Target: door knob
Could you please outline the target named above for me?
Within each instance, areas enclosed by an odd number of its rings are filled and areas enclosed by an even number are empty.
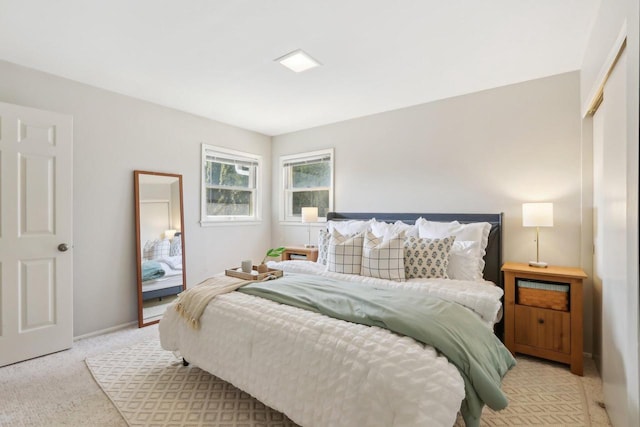
[[[60,252],[65,252],[69,249],[69,245],[65,243],[62,243],[57,246],[59,247],[57,247]]]

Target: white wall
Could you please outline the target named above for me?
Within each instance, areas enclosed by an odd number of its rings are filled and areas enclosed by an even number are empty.
[[[270,211],[270,137],[149,103],[8,63],[0,61],[0,101],[71,114],[74,118],[74,248],[74,337],[136,320],[137,316],[133,175],[134,169],[183,174],[187,282],[190,286],[247,258],[261,259],[270,240],[270,224],[268,216],[260,225],[200,227],[200,188],[201,142],[262,155],[265,159],[263,171],[266,198],[263,202],[266,213]]]
[[[581,102],[583,109],[592,102],[593,95],[601,83],[610,64],[611,57],[616,48],[615,43],[622,35],[627,37],[626,55],[627,95],[626,103],[627,141],[627,210],[626,214],[627,262],[627,270],[623,272],[629,297],[627,307],[595,306],[595,311],[614,316],[621,313],[623,318],[619,318],[619,326],[625,333],[624,350],[620,360],[614,363],[622,364],[626,377],[627,414],[609,414],[614,424],[620,419],[628,419],[628,425],[640,425],[640,353],[638,346],[640,339],[640,320],[638,315],[640,303],[638,271],[638,196],[639,92],[640,88],[639,55],[639,2],[635,0],[608,0],[601,3],[589,40],[585,54],[581,71]],[[594,327],[595,343],[594,352],[610,351],[599,347],[602,337],[601,320],[598,315]],[[590,135],[585,134],[585,150],[591,145]],[[596,293],[596,304],[600,303],[601,289],[593,289]],[[591,167],[589,156],[586,156],[584,166],[585,170]],[[589,127],[591,123],[590,117],[585,117],[584,126]],[[585,192],[593,190],[585,185]]]
[[[532,201],[549,201],[554,203],[555,227],[541,230],[541,260],[560,265],[581,266],[581,128],[579,100],[579,73],[574,72],[347,121],[279,136],[273,138],[274,189],[280,188],[280,175],[277,171],[279,156],[335,146],[335,210],[349,212],[439,212],[504,213],[504,260],[526,262],[535,258],[534,229],[521,227],[521,203]],[[306,242],[306,227],[279,225],[278,204],[274,197],[272,245]],[[591,290],[586,286],[587,305],[584,333],[585,351],[591,351]]]

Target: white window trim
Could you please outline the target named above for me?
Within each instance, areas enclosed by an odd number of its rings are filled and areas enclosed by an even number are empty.
[[[202,227],[213,226],[219,226],[239,224],[248,225],[261,223],[262,219],[262,202],[263,198],[262,189],[263,160],[261,155],[254,154],[206,144],[202,142],[200,171],[201,183],[201,219],[200,223]],[[218,153],[232,157],[236,157],[240,160],[250,159],[258,163],[256,175],[255,194],[255,211],[253,216],[213,216],[207,215],[206,202],[206,184],[204,174],[206,163],[207,153]]]
[[[280,183],[279,187],[280,205],[280,223],[284,225],[303,225],[307,226],[310,224],[302,224],[300,217],[289,216],[287,210],[287,201],[285,185],[287,178],[285,175],[285,164],[293,160],[311,157],[317,157],[329,155],[331,157],[330,164],[329,206],[329,211],[334,211],[334,165],[335,163],[334,148],[320,150],[281,156],[279,164],[280,172]],[[318,222],[326,222],[326,217],[319,217]]]

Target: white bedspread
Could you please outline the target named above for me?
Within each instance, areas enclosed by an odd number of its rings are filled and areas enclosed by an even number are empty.
[[[201,318],[201,330],[193,330],[170,306],[160,323],[161,347],[178,352],[190,362],[233,384],[268,405],[287,414],[292,420],[303,426],[372,426],[453,426],[464,395],[464,383],[457,369],[431,347],[380,328],[354,324],[237,292],[217,296],[209,305]],[[488,318],[495,315],[497,308],[485,312],[489,297],[476,297],[472,289],[481,295],[485,287],[499,290],[494,296],[499,307],[500,289],[492,285],[450,281],[441,284],[430,285],[408,282],[402,284],[452,300],[465,300],[474,311],[481,312]],[[291,261],[271,264],[272,266],[298,272],[313,267],[311,262]],[[380,280],[390,287],[397,285]]]

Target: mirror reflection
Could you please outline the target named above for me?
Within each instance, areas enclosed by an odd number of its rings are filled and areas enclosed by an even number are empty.
[[[185,280],[184,259],[185,261],[184,240],[182,190],[182,175],[140,171],[134,171],[136,213],[138,284],[138,298],[139,326],[145,326],[159,321],[167,307],[184,288]]]

